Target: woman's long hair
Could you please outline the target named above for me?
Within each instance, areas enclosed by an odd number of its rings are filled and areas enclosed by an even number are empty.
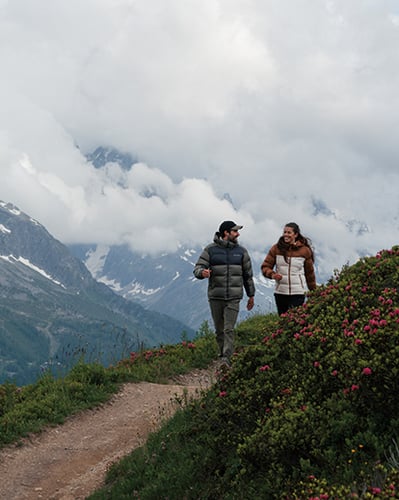
[[[292,228],[296,236],[296,241],[300,241],[304,245],[310,248],[312,255],[312,259],[314,262],[314,252],[312,247],[312,243],[310,239],[301,234],[299,226],[294,222],[289,222],[283,227],[288,227]],[[282,235],[277,242],[277,246],[280,251],[284,257],[284,258],[287,263],[287,253],[291,246],[284,241],[284,237]]]

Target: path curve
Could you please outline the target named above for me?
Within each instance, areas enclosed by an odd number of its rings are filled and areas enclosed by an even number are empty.
[[[0,450],[0,498],[10,500],[35,499],[56,500],[82,500],[102,485],[108,468],[134,449],[143,445],[149,434],[157,429],[162,421],[170,416],[176,407],[176,397],[186,392],[193,396],[199,395],[201,390],[207,388],[214,382],[212,370],[199,370],[187,376],[181,376],[174,385],[163,385],[144,382],[124,384],[117,394],[108,402],[92,410],[87,410],[67,419],[63,425],[51,428],[24,441],[23,446],[10,446]]]

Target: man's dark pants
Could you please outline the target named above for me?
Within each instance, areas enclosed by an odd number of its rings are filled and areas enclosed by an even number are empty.
[[[216,334],[216,339],[219,349],[219,355],[230,360],[231,357],[234,351],[234,327],[238,317],[240,301],[239,299],[231,300],[209,300],[210,307]]]

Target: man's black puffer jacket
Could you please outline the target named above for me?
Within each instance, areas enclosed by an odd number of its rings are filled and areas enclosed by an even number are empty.
[[[241,299],[243,296],[243,286],[248,297],[255,296],[255,289],[251,261],[248,253],[246,249],[238,244],[230,241],[221,239],[219,233],[215,233],[214,242],[205,247],[196,264],[193,272],[196,278],[202,279],[202,270],[210,268],[212,272],[208,284],[208,299],[215,300],[228,300]]]

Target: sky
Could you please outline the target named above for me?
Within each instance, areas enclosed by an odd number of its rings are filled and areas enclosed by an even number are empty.
[[[172,252],[180,246],[207,245],[223,219],[244,225],[239,241],[259,259],[281,235],[284,224],[294,220],[313,242],[319,276],[330,276],[336,268],[399,243],[399,140],[399,8],[394,0],[124,0],[0,0],[0,200],[12,203],[44,225],[62,243],[129,244],[133,250],[145,253]],[[113,163],[96,170],[86,156],[99,146],[115,148],[138,159],[128,173]]]

